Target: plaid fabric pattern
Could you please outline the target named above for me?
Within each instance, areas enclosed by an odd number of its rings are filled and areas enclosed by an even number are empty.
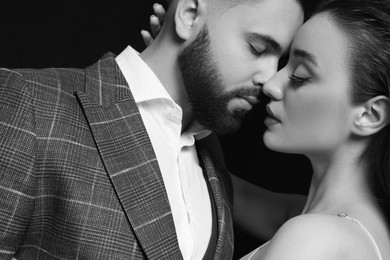
[[[226,172],[225,168],[220,166],[220,164],[215,163],[206,146],[197,145],[197,150],[200,162],[208,177],[208,181],[212,191],[212,195],[217,209],[218,235],[216,246],[213,259],[232,259],[233,256],[234,242],[232,213],[233,209],[233,186],[228,172]]]
[[[113,55],[109,54],[88,69],[0,70],[0,259],[9,259],[13,257],[20,259],[182,259],[178,245],[171,211],[155,155],[138,110],[125,80],[115,62]],[[217,207],[219,225],[218,244],[214,259],[230,259],[233,248],[232,239],[231,215],[229,207]],[[210,179],[217,205],[225,205],[227,198],[216,175]],[[211,164],[204,169],[210,174],[215,174]],[[210,160],[208,156],[201,160]]]

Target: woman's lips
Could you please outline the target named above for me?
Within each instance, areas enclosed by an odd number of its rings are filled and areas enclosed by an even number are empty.
[[[266,126],[270,126],[275,125],[281,123],[281,122],[278,118],[273,112],[269,106],[268,104],[266,107],[266,111],[268,115],[265,119],[264,123],[265,123]]]

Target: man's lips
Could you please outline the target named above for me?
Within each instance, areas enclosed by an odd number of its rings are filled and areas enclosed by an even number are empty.
[[[237,91],[235,97],[246,101],[250,106],[254,106],[258,104],[260,101],[260,97],[262,94],[262,89],[258,87],[249,87],[244,89],[244,88]]]
[[[258,97],[254,96],[238,96],[241,98],[245,100],[252,106],[254,106],[258,104],[259,102],[259,101]]]
[[[245,89],[241,89],[232,95],[231,99],[228,103],[228,110],[233,113],[234,113],[238,111],[243,112],[252,110],[252,108],[260,102],[259,98],[261,93],[261,89],[257,88],[247,88]]]
[[[228,108],[229,111],[234,112],[240,111],[242,112],[246,111],[250,111],[253,107],[254,106],[259,103],[259,101],[257,97],[253,96],[243,96],[239,95],[241,96],[237,96],[229,101]]]

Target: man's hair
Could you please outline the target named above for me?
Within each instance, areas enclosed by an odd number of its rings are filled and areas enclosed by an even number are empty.
[[[224,12],[229,9],[235,6],[245,4],[245,5],[249,5],[256,4],[265,0],[207,0],[211,2],[211,7],[215,7],[215,11]],[[305,18],[305,22],[308,16],[309,18],[315,8],[317,1],[319,0],[296,0],[301,6],[304,12]],[[168,6],[170,5],[177,0],[165,0]]]

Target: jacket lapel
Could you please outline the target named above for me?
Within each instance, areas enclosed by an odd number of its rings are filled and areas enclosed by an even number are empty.
[[[230,191],[230,186],[228,173],[226,170],[220,169],[214,165],[208,150],[197,144],[198,155],[203,169],[206,173],[210,187],[211,187],[212,193],[211,199],[214,199],[217,213],[218,233],[217,242],[213,259],[219,259],[223,260],[228,259],[232,259],[234,246],[234,245],[232,214],[232,204],[229,200],[233,199],[228,197],[227,191]],[[224,173],[228,176],[223,176]]]
[[[104,57],[97,63],[86,69],[86,79],[85,92],[77,94],[86,116],[101,157],[107,172],[111,180],[120,202],[139,242],[145,253],[147,259],[182,259],[178,244],[171,210],[156,157],[131,92],[113,56],[109,54]]]

